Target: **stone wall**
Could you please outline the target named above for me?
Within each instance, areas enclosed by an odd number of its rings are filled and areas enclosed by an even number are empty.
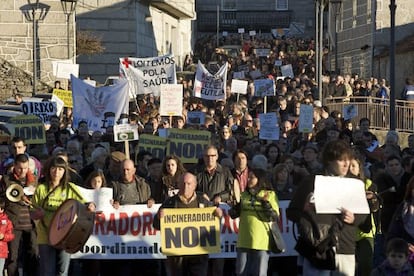
[[[56,78],[53,74],[52,65],[52,61],[63,60],[68,59],[67,46],[67,34],[69,35],[70,51],[70,56],[74,55],[74,24],[72,15],[69,22],[69,34],[67,31],[66,16],[64,14],[59,0],[41,0],[37,14],[38,21],[37,28],[37,48],[38,70],[38,76],[40,80],[52,86]],[[0,58],[19,69],[27,73],[26,79],[32,75],[33,65],[32,51],[33,49],[33,21],[24,15],[31,14],[30,7],[25,0],[2,0],[0,7]],[[5,85],[1,80],[0,87]]]
[[[23,94],[25,96],[32,96],[32,76],[25,72],[21,69],[0,58],[0,102],[4,104],[4,101],[12,96],[17,93]],[[40,93],[46,93],[50,89],[47,85],[43,83],[39,83],[38,88]]]

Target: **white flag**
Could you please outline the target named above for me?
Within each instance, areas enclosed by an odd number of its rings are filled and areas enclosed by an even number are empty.
[[[121,114],[128,115],[129,111],[129,107],[128,90],[129,88],[127,80],[121,80],[114,85],[110,86],[96,87],[92,86],[77,78],[71,75],[72,92],[73,102],[73,125],[76,129],[80,121],[86,121],[88,124],[89,130],[106,132],[106,128],[115,124],[121,116]]]

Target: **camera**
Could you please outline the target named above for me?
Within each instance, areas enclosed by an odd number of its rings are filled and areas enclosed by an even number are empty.
[[[123,141],[131,140],[134,139],[134,133],[132,132],[121,132],[123,133],[118,133],[118,140]]]

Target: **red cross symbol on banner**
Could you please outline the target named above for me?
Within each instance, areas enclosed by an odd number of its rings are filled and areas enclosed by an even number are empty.
[[[125,68],[128,68],[130,66],[128,65],[133,63],[127,59],[129,58],[127,57],[125,57],[122,62],[123,65],[124,63]]]

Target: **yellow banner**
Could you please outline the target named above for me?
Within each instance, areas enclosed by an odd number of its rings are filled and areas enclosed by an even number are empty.
[[[193,255],[216,253],[220,252],[221,248],[220,235],[220,219],[212,214],[216,207],[208,207],[206,208],[184,208],[164,209],[164,216],[161,220],[161,241],[163,254],[168,256]]]
[[[139,138],[139,142],[137,146],[135,151],[137,155],[140,151],[147,151],[151,152],[153,157],[163,160],[165,156],[165,151],[167,146],[167,142],[166,138],[148,134],[141,134]]]
[[[203,152],[206,147],[211,143],[211,134],[209,131],[205,131],[186,129],[178,129],[172,128],[168,130],[167,155],[175,154],[179,157],[183,163],[198,163],[198,158],[202,157]]]
[[[27,144],[43,144],[46,142],[45,135],[45,130],[44,125],[42,121],[38,116],[34,115],[20,115],[10,119],[9,123],[15,128],[13,132],[15,137],[20,137],[24,139]]]
[[[73,106],[72,95],[72,91],[68,90],[58,89],[53,89],[53,95],[57,96],[58,97],[63,101],[64,105],[64,107],[68,107],[72,108]]]

